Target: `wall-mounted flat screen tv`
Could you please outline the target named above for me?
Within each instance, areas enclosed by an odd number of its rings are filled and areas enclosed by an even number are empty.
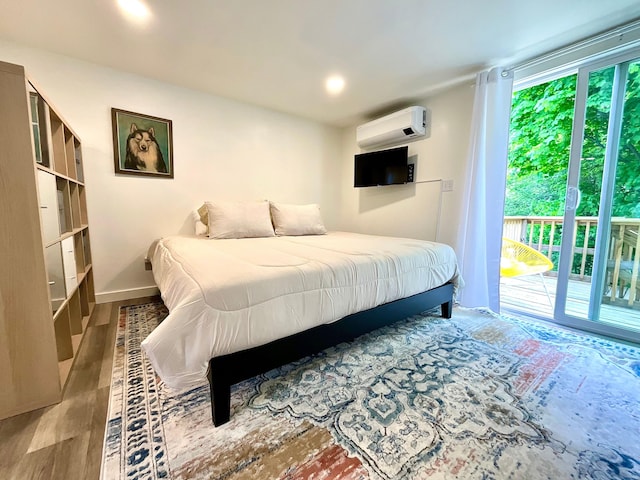
[[[400,184],[407,183],[408,173],[407,161],[408,159],[408,146],[379,151],[364,153],[355,155],[354,160],[354,187],[363,187]]]

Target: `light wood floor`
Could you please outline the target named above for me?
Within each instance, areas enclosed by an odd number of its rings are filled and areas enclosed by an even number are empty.
[[[544,277],[544,284],[539,274],[514,278],[502,277],[500,281],[500,292],[501,306],[508,309],[532,313],[541,317],[554,318],[553,307],[555,300],[557,277]],[[627,329],[633,332],[640,332],[640,310],[614,305],[602,304],[598,322]],[[566,308],[567,313],[578,318],[587,319],[591,284],[587,282],[569,280]],[[545,285],[549,294],[548,298],[545,292]]]
[[[114,345],[119,306],[146,303],[159,297],[147,297],[133,300],[96,305],[67,383],[61,403],[0,421],[0,479],[25,480],[45,479],[50,480],[97,480],[100,476],[101,459],[109,395]]]

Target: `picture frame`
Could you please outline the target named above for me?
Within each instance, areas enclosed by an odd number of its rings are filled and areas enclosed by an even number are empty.
[[[165,178],[174,178],[173,155],[172,120],[120,109],[111,108],[115,174],[121,174],[147,176]]]

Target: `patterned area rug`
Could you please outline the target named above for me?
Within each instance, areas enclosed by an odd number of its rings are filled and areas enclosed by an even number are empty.
[[[177,393],[164,386],[140,351],[140,341],[168,314],[162,303],[121,308],[119,321],[102,470],[102,479],[166,478],[171,479],[567,479],[640,479],[640,349],[574,333],[555,327],[497,315],[484,311],[455,308],[450,320],[424,314],[407,320],[232,387],[232,416],[230,422],[216,429],[211,422],[208,385]]]

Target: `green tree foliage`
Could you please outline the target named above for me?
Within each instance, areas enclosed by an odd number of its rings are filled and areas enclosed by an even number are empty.
[[[505,210],[505,215],[561,215],[564,208],[564,189],[566,185],[576,83],[576,76],[573,75],[515,92],[512,101],[509,156]]]
[[[509,158],[505,215],[552,216],[563,214],[575,103],[576,74],[514,92],[511,117]],[[577,214],[581,216],[598,216],[614,76],[614,67],[590,74],[579,187],[582,193],[582,199]],[[622,130],[616,176],[613,216],[640,217],[640,61],[630,65],[626,88]]]
[[[616,195],[614,199],[614,216],[624,216],[636,218],[640,218],[640,62],[636,62],[630,65],[625,95],[625,103],[622,128],[620,153],[616,175]]]

